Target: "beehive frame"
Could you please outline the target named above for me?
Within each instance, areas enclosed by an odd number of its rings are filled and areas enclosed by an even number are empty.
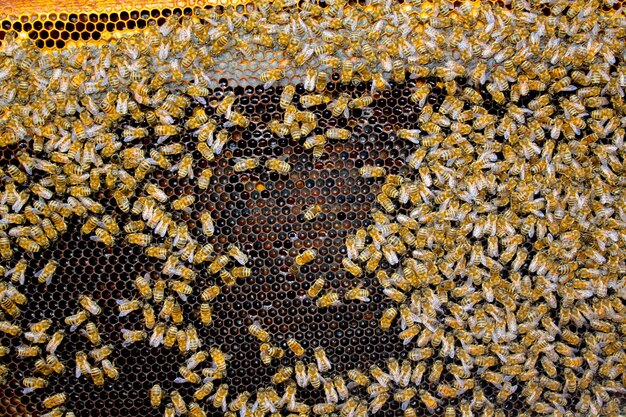
[[[12,326],[0,332],[0,345],[7,347],[0,410],[7,415],[160,415],[175,412],[193,416],[225,414],[217,403],[194,397],[199,381],[177,381],[188,358],[199,350],[219,349],[227,354],[227,377],[215,379],[212,396],[221,384],[228,384],[225,413],[239,413],[238,395],[248,392],[248,415],[271,415],[259,403],[265,391],[281,396],[296,386],[298,404],[270,400],[282,415],[521,415],[618,415],[623,412],[626,369],[624,346],[624,184],[624,18],[619,3],[517,2],[487,3],[410,2],[226,4],[152,3],[133,9],[118,3],[78,4],[16,3],[0,9],[3,63],[18,65],[2,78],[2,227],[3,271],[2,292],[3,326],[17,325],[23,334],[12,336]],[[139,300],[159,312],[163,304],[140,294],[134,280],[143,277],[190,289],[186,299],[167,287],[184,320],[162,318],[157,321],[196,331],[203,347],[150,347],[147,340],[124,344],[126,328],[153,334],[140,310],[120,318],[118,300]],[[94,352],[94,340],[64,323],[70,315],[91,309],[78,298],[87,293],[103,310],[89,315],[120,374],[95,387],[99,374],[73,376],[78,352]],[[102,89],[74,76],[107,47],[118,51],[116,65],[134,52],[125,43],[149,61],[138,70],[120,71],[119,83]],[[188,49],[201,53],[169,79],[154,82],[160,45],[189,21],[197,22]],[[31,339],[66,332],[57,354],[66,372],[43,371],[48,387],[23,396],[23,379],[41,376],[40,351],[30,358],[28,349],[45,349],[47,343]],[[71,74],[69,91],[80,99],[75,108],[60,105],[59,87],[31,75],[41,65],[61,66]],[[216,125],[207,151],[189,123],[201,108]],[[163,169],[149,152],[166,146],[182,147],[167,157],[173,165],[191,161],[191,171]],[[115,105],[111,114],[102,103],[106,93],[128,91],[140,114]],[[251,38],[263,25],[246,26],[246,18],[277,19],[268,46]],[[331,49],[308,50],[280,33],[282,19],[290,19],[294,33]],[[221,62],[219,37],[200,40],[219,21],[234,34]],[[149,203],[171,216],[173,230],[151,231]],[[305,387],[297,370],[298,360],[321,373],[326,385]],[[79,177],[92,166],[103,167],[101,189],[85,188]],[[67,148],[40,130],[50,122],[71,133]],[[104,132],[79,134],[106,115],[117,117],[102,123],[115,139],[105,144]],[[98,142],[103,164],[83,159],[89,142]],[[150,242],[124,228],[143,217]],[[150,388],[158,382],[164,390],[162,405],[151,407]],[[69,190],[57,184],[59,172],[44,163],[53,161],[70,177]],[[51,329],[27,336],[30,324],[50,318]],[[24,93],[56,100],[46,113]],[[203,324],[198,310],[203,302],[212,305],[212,324]],[[34,274],[51,264],[57,262],[50,285]],[[211,244],[211,257],[195,264],[189,257]],[[24,282],[12,272],[21,259],[28,262]],[[328,79],[320,86],[311,81],[311,70],[326,72]],[[284,354],[263,364],[263,356],[270,345]],[[148,256],[148,247],[164,245],[164,259]],[[306,352],[297,358],[287,341],[294,337]],[[207,188],[199,185],[201,173],[210,167],[213,176]],[[147,182],[164,189],[162,201],[144,187]],[[216,230],[208,234],[202,213],[211,213]],[[269,346],[256,335],[256,323],[269,333]],[[313,31],[308,20],[328,23],[327,31]],[[57,408],[49,396],[63,392],[68,398]],[[220,295],[202,298],[204,289],[219,285]],[[333,368],[329,370],[316,356],[323,348]],[[147,47],[140,41],[151,29],[157,39]],[[194,68],[209,71],[205,81],[192,78]],[[147,128],[145,137],[131,138],[128,129]],[[146,119],[145,112],[177,112],[170,122],[162,113]],[[239,247],[249,259],[239,263],[231,245]],[[172,55],[181,60],[186,51],[171,43]],[[319,277],[326,281],[319,295],[311,292]],[[184,413],[172,390],[179,392],[189,408]],[[226,269],[212,267],[228,252]],[[346,396],[339,390],[341,377],[350,384]],[[230,97],[236,99],[230,110],[218,106]],[[209,354],[203,376],[214,374]],[[230,138],[218,151],[218,132]],[[171,124],[181,128],[156,139]],[[84,64],[75,64],[80,51],[88,54]],[[399,26],[411,42],[398,42]],[[25,195],[40,203],[17,204]],[[349,21],[353,13],[372,24]],[[172,248],[188,232],[192,240]],[[89,359],[94,369],[104,369],[102,362]],[[239,38],[253,43],[250,55]],[[187,209],[179,198],[194,196]],[[251,275],[234,281],[227,273]],[[350,35],[357,27],[367,39]],[[93,96],[96,108],[81,100]],[[39,158],[32,167],[24,155]],[[284,72],[271,82],[277,66]],[[7,107],[14,93],[16,109]],[[372,97],[361,107],[357,98]]]

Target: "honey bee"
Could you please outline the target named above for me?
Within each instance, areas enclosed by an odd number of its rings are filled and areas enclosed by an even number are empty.
[[[192,168],[193,161],[193,157],[191,153],[186,153],[182,158],[179,164],[178,163],[178,168],[177,173],[179,178],[183,178],[188,177],[192,179],[194,178],[193,167]],[[219,153],[214,150],[217,155]]]
[[[317,307],[321,308],[325,308],[336,305],[340,304],[339,296],[336,292],[332,291],[329,291],[317,299],[316,303]]]
[[[284,382],[288,379],[289,379],[293,372],[293,368],[289,366],[281,366],[283,365],[279,366],[276,373],[271,377],[271,381],[273,385],[278,385]]]
[[[305,350],[304,349],[298,341],[292,337],[287,340],[287,344],[289,348],[296,356],[300,357],[304,355],[305,354]]]
[[[331,128],[326,130],[325,134],[326,138],[330,139],[343,140],[349,140],[352,134],[350,130],[342,128]]]
[[[183,383],[188,382],[194,384],[199,384],[201,381],[201,376],[191,370],[185,366],[179,367],[179,372],[181,375],[181,377],[177,377],[174,381],[176,383]]]
[[[97,345],[101,344],[101,338],[95,323],[91,322],[88,322],[85,327],[86,328],[82,330],[83,335],[85,335],[92,344],[97,346]]]
[[[304,95],[300,97],[300,103],[304,109],[305,108],[317,106],[331,102],[330,101],[330,97],[325,95],[319,94],[315,95]]]
[[[331,369],[332,366],[326,355],[326,354],[323,348],[319,347],[318,347],[314,349],[314,355],[317,362],[318,370],[319,368],[320,372],[325,372]]]
[[[343,268],[351,274],[356,277],[360,277],[363,273],[362,269],[355,263],[351,260],[347,257],[343,258],[342,263]]]
[[[259,159],[257,158],[238,158],[240,159],[235,159],[234,171],[237,172],[243,172],[247,170],[252,170],[259,166]]]
[[[213,389],[213,383],[210,381],[206,381],[202,386],[195,391],[193,396],[196,401],[200,401],[207,397],[211,392]]]
[[[60,331],[55,332],[49,340],[46,346],[46,350],[49,354],[50,353],[54,354],[60,345],[66,333],[62,330],[58,330]]]
[[[383,312],[380,322],[380,327],[384,330],[388,330],[390,327],[393,321],[396,317],[398,313],[398,312],[395,308],[391,307],[390,307]]]
[[[283,78],[285,73],[279,69],[271,69],[273,70],[268,70],[264,72],[259,75],[259,80],[264,83],[266,89],[270,87],[273,83]]]
[[[318,205],[314,205],[305,210],[303,214],[306,221],[310,221],[316,218],[318,214],[322,212],[322,207]]]
[[[69,331],[73,331],[75,330],[84,322],[88,319],[88,314],[84,311],[82,310],[77,313],[73,315],[66,317],[64,321],[65,321],[66,324],[71,326]]]
[[[144,128],[140,128],[128,127],[123,130],[122,135],[124,142],[128,142],[146,137],[148,134],[148,129]]]
[[[269,342],[270,340],[270,336],[268,332],[263,329],[262,328],[259,322],[255,321],[252,325],[250,325],[248,329],[251,335],[252,335],[262,342]]]
[[[94,384],[95,385],[99,387],[103,386],[105,381],[103,371],[99,367],[93,366],[90,370],[90,376]]]
[[[48,382],[46,379],[38,377],[27,377],[22,380],[22,385],[26,388],[21,391],[25,394],[28,394],[33,392],[38,389],[43,389],[48,386]]]
[[[54,394],[43,399],[42,404],[45,408],[50,409],[61,406],[61,405],[65,404],[67,397],[65,393],[57,393],[59,394]]]
[[[317,367],[314,363],[309,363],[307,367],[307,379],[311,384],[314,388],[319,389],[321,385],[323,379],[319,373],[319,371]]]
[[[28,263],[25,259],[22,259],[16,263],[14,267],[8,270],[4,275],[7,276],[11,275],[11,282],[18,282],[23,285],[24,283],[25,275]]]
[[[369,302],[370,300],[369,296],[370,294],[368,290],[360,287],[361,286],[358,286],[351,289],[346,293],[345,298],[348,300],[358,300],[364,302]]]
[[[308,249],[297,256],[296,256],[295,260],[295,264],[299,266],[301,266],[309,263],[313,261],[317,255],[317,251],[314,249]]]
[[[125,347],[137,342],[144,340],[147,336],[144,331],[134,330],[122,329],[122,336],[124,340],[123,345]]]
[[[170,393],[170,398],[175,408],[177,416],[178,415],[184,414],[188,412],[187,406],[180,393],[176,390],[172,390]]]
[[[265,166],[267,169],[281,173],[289,173],[291,170],[291,165],[287,162],[281,160],[279,159],[271,158],[266,161]]]
[[[295,91],[295,86],[294,86],[290,84],[290,85],[285,86],[281,94],[279,104],[281,108],[286,109],[291,103],[292,102]]]
[[[232,111],[227,115],[226,119],[227,117],[228,122],[224,124],[225,127],[238,126],[245,128],[249,126],[250,122],[250,120],[242,114],[238,112],[234,111]]]
[[[212,398],[212,405],[216,408],[222,408],[223,411],[226,411],[227,404],[226,403],[226,398],[228,394],[228,384],[221,384],[215,393]]]

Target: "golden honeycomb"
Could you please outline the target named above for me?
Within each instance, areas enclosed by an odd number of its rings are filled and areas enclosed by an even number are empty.
[[[182,1],[127,4],[121,2],[17,3],[0,7],[0,416],[304,416],[622,416],[626,411],[626,256],[625,148],[626,22],[620,3],[608,1],[307,1],[281,0],[257,3]],[[150,392],[158,383],[163,398],[156,402]]]

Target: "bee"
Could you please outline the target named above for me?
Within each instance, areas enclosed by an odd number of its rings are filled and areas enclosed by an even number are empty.
[[[297,383],[299,387],[305,388],[309,383],[309,378],[306,369],[306,367],[302,361],[298,360],[295,365],[294,367],[294,371],[296,375],[296,383]]]
[[[248,329],[251,335],[255,337],[262,342],[269,342],[270,340],[270,335],[263,329],[261,327],[259,322],[255,321],[252,325],[250,325]]]
[[[292,337],[287,340],[287,345],[292,352],[297,356],[300,357],[304,355],[305,354],[305,350],[304,349],[298,341]]]
[[[271,381],[273,385],[278,385],[284,382],[288,379],[289,379],[293,372],[293,368],[289,366],[281,366],[283,365],[279,366],[276,373],[271,377]]]
[[[439,403],[439,402],[433,395],[426,391],[422,389],[417,392],[419,393],[418,394],[420,399],[424,405],[429,411],[429,412],[433,413],[434,411],[437,407]]]
[[[343,268],[355,277],[360,277],[363,273],[362,269],[355,263],[347,257],[343,258],[342,263]]]
[[[377,178],[384,177],[386,174],[386,169],[383,167],[368,166],[364,166],[359,169],[359,174],[365,178]]]
[[[313,148],[317,146],[323,146],[326,142],[326,137],[323,135],[314,135],[309,137],[305,140],[304,145],[303,145],[305,149],[309,149]]]
[[[217,273],[228,264],[229,260],[229,258],[225,255],[220,255],[211,263],[207,269],[207,271],[211,274],[215,274]]]
[[[334,390],[336,391],[336,395],[332,395],[334,399],[338,399],[335,397],[337,396],[343,400],[345,400],[349,395],[349,391],[344,379],[341,376],[337,375],[332,379]]]
[[[134,330],[122,329],[122,336],[124,340],[123,345],[125,347],[137,342],[144,340],[147,336],[144,331]]]
[[[140,128],[128,127],[123,130],[122,135],[124,142],[129,142],[137,139],[141,139],[147,136],[148,136],[148,129],[146,128]]]
[[[103,243],[107,246],[113,246],[114,242],[113,236],[106,230],[98,227],[95,231],[95,236],[91,236],[92,240],[98,241]],[[126,198],[124,204],[123,203],[124,208],[120,207],[123,211],[128,211],[125,207],[130,207],[125,203],[129,203]]]
[[[165,408],[164,415],[164,417],[175,417],[176,415],[176,410],[173,404],[172,403],[168,403]]]
[[[350,139],[351,135],[352,134],[350,130],[342,128],[331,128],[326,130],[325,134],[326,138],[331,139],[342,140],[346,140]]]
[[[294,86],[290,84],[290,85],[285,86],[281,94],[279,104],[281,108],[286,109],[291,103],[292,102],[295,91],[295,86]]]
[[[60,345],[65,335],[65,333],[63,330],[59,330],[52,335],[46,346],[46,351],[49,353],[55,353],[58,348]]]
[[[297,256],[296,256],[295,260],[295,264],[299,266],[301,266],[309,263],[313,261],[317,255],[317,251],[314,249],[308,249]]]
[[[47,368],[56,373],[60,375],[64,373],[65,371],[65,367],[63,364],[56,355],[52,354],[49,354],[46,358],[46,364]]]
[[[46,379],[38,377],[27,377],[22,380],[22,385],[26,388],[22,390],[23,394],[28,394],[33,392],[38,389],[43,389],[48,386],[48,382]]]
[[[166,193],[160,188],[156,185],[151,183],[149,183],[145,185],[144,190],[152,197],[156,200],[162,203],[164,203],[168,201],[168,197]]]
[[[347,372],[347,374],[348,378],[353,381],[353,383],[359,386],[365,387],[369,385],[370,385],[370,380],[364,373],[357,369],[352,369]]]
[[[265,166],[267,169],[281,173],[289,173],[291,170],[291,165],[287,162],[285,162],[279,159],[273,158],[271,158],[266,161]]]
[[[361,109],[368,106],[372,104],[373,100],[373,96],[365,95],[351,100],[348,104],[348,108],[353,109]]]
[[[228,408],[231,411],[238,411],[243,409],[251,395],[249,392],[245,391],[241,393],[234,399],[234,400],[229,403]]]
[[[212,399],[212,404],[215,408],[219,408],[221,407],[225,412],[226,408],[226,398],[228,394],[228,385],[226,384],[221,384],[218,388]]]
[[[71,326],[69,331],[73,331],[77,329],[80,325],[88,319],[88,314],[84,311],[82,310],[77,313],[73,315],[66,317],[64,321],[65,321],[66,324]]]
[[[384,330],[388,330],[390,327],[393,321],[396,317],[398,313],[398,312],[395,308],[391,307],[390,307],[383,312],[380,322],[380,327]]]
[[[43,399],[42,404],[45,408],[50,409],[61,406],[61,405],[65,404],[67,398],[65,393],[59,393],[47,397]]]
[[[322,212],[322,209],[320,205],[314,205],[305,210],[304,213],[304,218],[306,221],[310,221],[316,218],[318,214]]]
[[[213,389],[213,383],[210,381],[206,381],[203,385],[194,392],[193,397],[196,401],[200,401],[207,397],[211,392]]]
[[[338,117],[343,114],[344,117],[348,118],[349,114],[348,105],[351,101],[350,95],[346,93],[342,93],[336,100],[329,104],[328,108],[331,109],[331,113],[333,117]]]
[[[95,386],[103,386],[105,381],[104,380],[104,375],[102,369],[98,368],[100,367],[91,367],[90,372],[90,376]]]
[[[194,175],[192,166],[193,162],[193,157],[191,153],[186,153],[182,158],[178,166],[177,173],[179,178],[183,178],[188,177],[192,179],[194,178]]]
[[[237,278],[245,278],[250,277],[251,273],[251,269],[246,267],[236,267],[231,270],[232,277]]]
[[[205,211],[201,215],[201,221],[203,233],[208,237],[213,236],[215,229],[213,220],[210,214],[210,213]]]
[[[275,82],[283,78],[285,73],[279,69],[271,69],[273,70],[268,70],[264,72],[259,75],[259,80],[264,83],[264,87],[267,89]]]
[[[211,348],[210,350],[210,354],[212,359],[215,364],[216,368],[223,373],[226,369],[226,360],[228,359],[228,355],[226,355],[220,350],[216,348]]]
[[[160,279],[155,282],[153,290],[153,297],[155,304],[159,304],[163,301],[164,297],[164,291],[166,286],[166,282]]]
[[[307,367],[307,378],[308,382],[310,382],[313,387],[317,389],[320,388],[323,379],[319,373],[319,371],[317,367],[314,363],[309,363]]]
[[[370,301],[369,294],[370,296],[369,290],[362,288],[358,286],[347,291],[345,297],[348,300],[358,300],[364,302],[368,302]]]
[[[330,97],[320,94],[314,95],[304,95],[300,97],[300,103],[303,108],[318,106],[330,102]]]
[[[243,172],[247,170],[252,170],[259,166],[259,158],[236,158],[235,160],[236,162],[234,166],[234,171],[237,172]]]
[[[318,347],[314,349],[314,355],[317,362],[318,370],[319,368],[320,372],[325,372],[331,369],[332,366],[326,355],[326,353],[323,348],[319,347]]]
[[[243,253],[240,248],[239,248],[235,245],[232,244],[228,246],[228,254],[239,263],[244,266],[248,261],[248,256]]]
[[[185,366],[179,367],[179,372],[181,375],[181,377],[177,377],[174,381],[176,383],[183,383],[188,382],[194,384],[199,384],[201,381],[201,376],[189,369]]]
[[[13,255],[13,251],[11,248],[11,244],[9,239],[6,233],[2,232],[0,232],[0,255],[4,260],[11,258]]]
[[[226,119],[227,117],[228,122],[224,124],[225,127],[236,126],[234,125],[239,126],[245,128],[249,126],[250,122],[250,120],[242,114],[236,111],[232,111],[227,115]]]
[[[180,393],[176,390],[172,390],[170,393],[170,398],[175,408],[176,412],[177,415],[186,414],[188,410],[187,406]]]
[[[82,330],[83,335],[85,335],[92,344],[97,346],[97,345],[101,344],[101,338],[95,323],[91,322],[88,322],[85,327],[86,328]]]
[[[201,321],[203,325],[208,325],[212,323],[212,307],[207,303],[201,303],[199,313]]]
[[[18,282],[23,285],[27,267],[27,261],[24,259],[20,259],[13,268],[8,270],[5,274],[6,276],[11,275],[11,282]]]
[[[321,308],[325,308],[336,305],[340,304],[340,302],[339,297],[337,293],[333,291],[329,291],[317,299],[316,303],[317,307]]]
[[[21,311],[14,301],[7,295],[3,296],[5,297],[0,298],[0,307],[8,314],[13,317],[17,317],[21,315]]]
[[[328,75],[326,72],[322,71],[318,71],[316,75],[315,86],[315,91],[319,93],[325,91],[328,80]]]

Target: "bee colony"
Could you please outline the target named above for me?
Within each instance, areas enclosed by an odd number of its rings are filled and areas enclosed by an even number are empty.
[[[26,16],[3,21],[0,39],[0,415],[13,416],[359,416],[619,416],[626,409],[626,178],[624,174],[626,21],[619,4],[608,0],[473,2],[371,0],[318,2],[278,0],[100,14]]]

